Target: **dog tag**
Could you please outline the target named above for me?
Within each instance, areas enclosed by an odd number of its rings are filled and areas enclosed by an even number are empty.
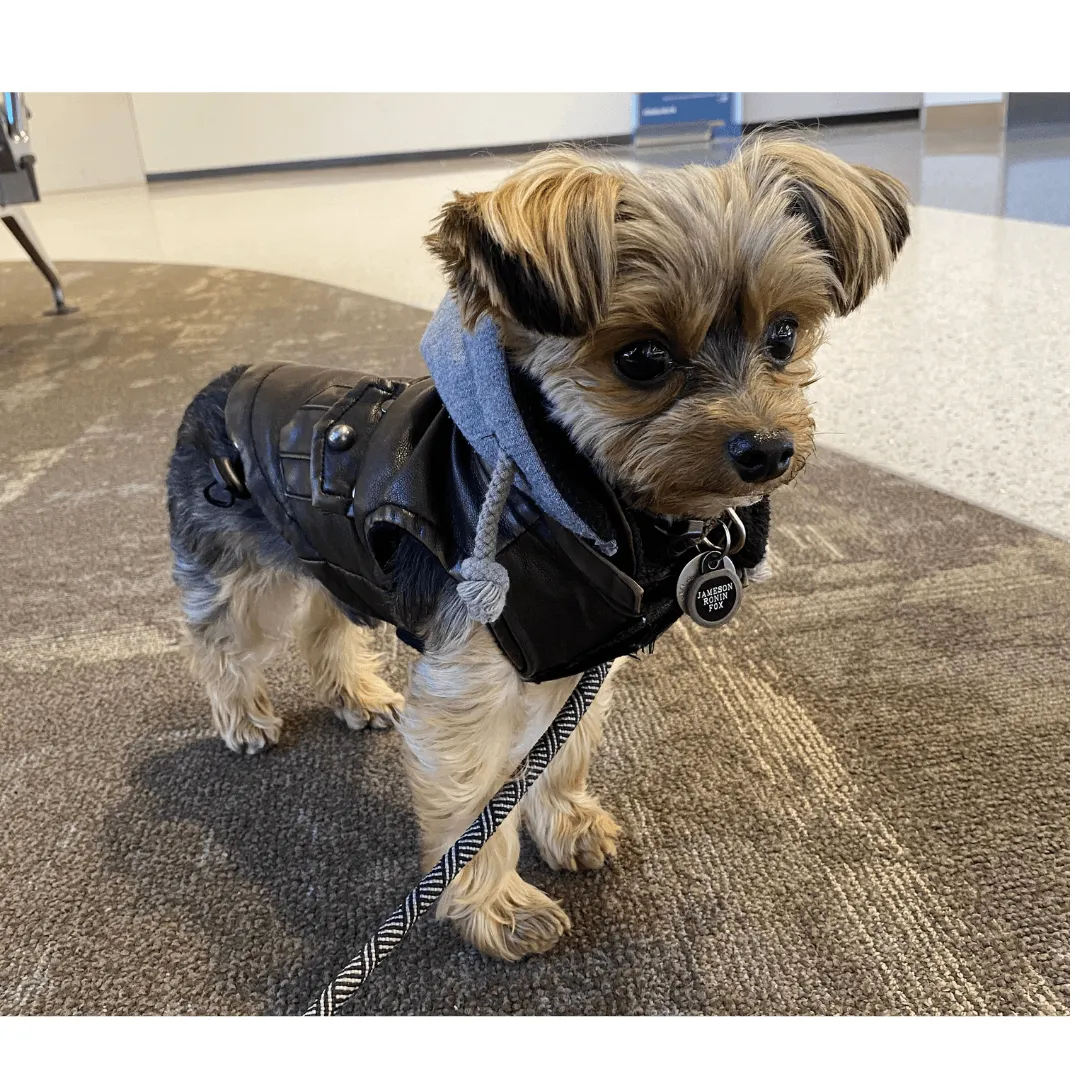
[[[706,628],[722,626],[732,618],[740,604],[742,588],[737,572],[732,561],[718,550],[708,550],[689,561],[681,572],[676,588],[676,595],[681,608],[695,623]]]

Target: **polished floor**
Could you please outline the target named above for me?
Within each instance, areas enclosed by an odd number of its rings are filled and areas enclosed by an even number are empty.
[[[988,128],[956,133],[938,132],[924,133],[916,121],[821,128],[816,135],[821,144],[844,159],[871,165],[893,174],[906,185],[915,203],[938,208],[1061,225],[1069,225],[1069,124],[1057,123],[1017,123],[1006,131]],[[658,145],[637,151],[637,158],[655,164],[678,165],[691,162],[722,164],[734,150],[734,140],[717,140],[708,144],[672,146]]]
[[[823,131],[823,143],[846,159],[881,166],[906,182],[914,200],[913,234],[890,281],[851,318],[837,324],[821,354],[821,380],[814,386],[821,444],[1061,536],[1068,535],[1068,367],[1069,329],[1068,128],[926,137],[911,123]],[[430,309],[442,296],[445,286],[420,240],[451,191],[490,188],[517,163],[513,159],[490,158],[293,173],[49,196],[29,213],[54,260],[109,260],[203,264],[267,271],[319,281]],[[637,166],[721,159],[728,150],[719,143],[710,146],[656,147],[625,155]],[[0,235],[0,259],[22,259],[20,249]],[[68,280],[68,292],[78,302],[78,280]]]

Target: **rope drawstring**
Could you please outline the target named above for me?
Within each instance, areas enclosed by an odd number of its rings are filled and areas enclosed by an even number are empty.
[[[461,567],[461,580],[457,587],[458,594],[464,603],[471,619],[480,623],[492,623],[498,619],[504,607],[510,583],[507,571],[496,559],[498,526],[512,485],[515,469],[512,459],[500,449],[478,517],[472,556],[463,560]]]

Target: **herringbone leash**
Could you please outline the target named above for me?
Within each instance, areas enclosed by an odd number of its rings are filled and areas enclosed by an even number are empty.
[[[393,913],[383,922],[362,949],[331,982],[305,1014],[309,1016],[335,1015],[358,990],[378,965],[397,947],[419,917],[433,905],[464,866],[470,862],[523,798],[576,728],[599,691],[612,665],[605,663],[587,670],[548,729],[527,754],[510,780],[496,793],[477,818]]]

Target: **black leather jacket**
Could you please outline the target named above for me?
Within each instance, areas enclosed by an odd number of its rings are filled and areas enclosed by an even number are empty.
[[[229,436],[241,452],[246,484],[261,510],[290,543],[301,560],[355,619],[394,623],[402,639],[422,649],[423,626],[404,625],[395,597],[394,556],[403,535],[411,535],[435,557],[447,576],[472,550],[475,525],[488,480],[488,469],[451,420],[430,377],[402,381],[360,375],[353,371],[273,363],[250,367],[231,389],[225,410]],[[648,648],[681,614],[674,594],[677,575],[689,558],[687,538],[678,527],[624,506],[549,418],[539,389],[515,375],[514,394],[530,434],[560,490],[599,535],[614,535],[619,548],[612,558],[541,512],[527,496],[513,488],[499,527],[498,560],[509,572],[510,588],[504,613],[490,628],[497,644],[523,678],[537,682],[578,673],[597,663]],[[747,530],[747,544],[733,560],[739,568],[752,568],[764,557],[770,507],[766,500],[739,511]]]

